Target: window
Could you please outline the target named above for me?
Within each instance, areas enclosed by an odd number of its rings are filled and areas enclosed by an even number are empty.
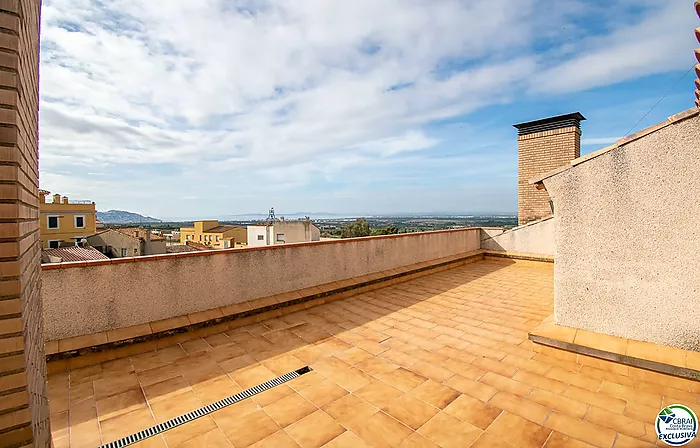
[[[220,241],[220,236],[216,236],[216,240],[217,242]]]
[[[61,247],[60,246],[60,240],[49,240],[48,243],[49,248],[53,248],[52,249]]]
[[[264,240],[264,235],[257,235],[257,240],[260,241]]]
[[[279,242],[283,242],[285,241],[284,236],[284,234],[277,234],[276,237],[276,241]]]
[[[199,237],[199,241],[202,241],[202,236],[200,233]]]
[[[127,257],[128,253],[126,248],[122,248],[121,251],[121,256],[123,257]]]
[[[190,241],[188,240],[190,240],[190,235],[186,235],[186,240]]]
[[[59,229],[59,216],[48,216],[47,219],[47,228],[50,229]]]
[[[74,217],[75,223],[75,228],[85,228],[85,216],[81,216],[79,215]]]

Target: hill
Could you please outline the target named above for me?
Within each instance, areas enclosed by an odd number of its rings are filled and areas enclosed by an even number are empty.
[[[102,212],[97,211],[97,219],[106,224],[126,224],[149,223],[157,223],[162,222],[162,220],[151,217],[144,216],[136,213],[119,210],[110,210]]]

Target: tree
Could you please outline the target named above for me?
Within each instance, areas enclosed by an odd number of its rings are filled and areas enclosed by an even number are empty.
[[[370,235],[370,231],[368,222],[362,218],[358,218],[354,223],[346,224],[343,228],[341,234],[342,238],[352,238],[368,236]]]
[[[387,235],[398,234],[400,229],[395,225],[392,224],[384,228],[374,229],[376,230],[372,231],[372,235]]]

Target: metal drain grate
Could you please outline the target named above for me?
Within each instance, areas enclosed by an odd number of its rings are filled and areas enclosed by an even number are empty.
[[[311,371],[310,367],[307,366],[295,371],[287,373],[281,376],[203,407],[133,434],[107,444],[101,446],[100,448],[119,448],[128,446],[176,427],[246,399],[296,378]]]

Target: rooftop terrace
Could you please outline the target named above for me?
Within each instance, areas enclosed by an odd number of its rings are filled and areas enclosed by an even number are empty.
[[[48,376],[52,435],[56,447],[95,446],[113,441],[307,365],[313,369],[310,373],[135,445],[154,447],[247,446],[286,447],[516,447],[653,446],[657,441],[653,420],[663,404],[681,402],[692,406],[699,403],[700,383],[534,344],[527,335],[553,312],[553,263],[489,258],[310,308],[197,338],[127,357]]]

